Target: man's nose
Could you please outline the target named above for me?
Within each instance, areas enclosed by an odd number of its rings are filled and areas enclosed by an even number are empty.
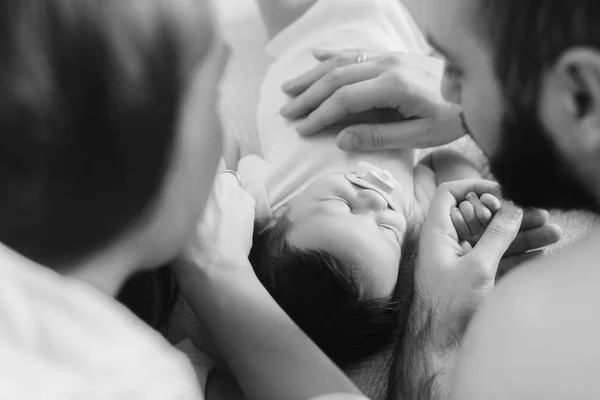
[[[359,205],[362,210],[369,211],[382,211],[388,208],[388,203],[386,199],[380,193],[375,190],[371,189],[361,189],[357,196]]]

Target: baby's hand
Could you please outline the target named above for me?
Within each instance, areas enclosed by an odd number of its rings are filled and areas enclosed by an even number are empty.
[[[479,197],[474,193],[470,193],[466,196],[466,200],[461,203],[451,211],[451,218],[458,234],[459,240],[462,243],[466,242],[471,246],[475,246],[487,228],[493,217],[501,207],[501,202],[497,197],[491,194],[487,193]]]

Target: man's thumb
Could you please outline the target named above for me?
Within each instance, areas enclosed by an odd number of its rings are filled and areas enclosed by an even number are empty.
[[[473,251],[485,255],[486,259],[493,261],[495,266],[500,261],[517,235],[519,231],[523,215],[523,210],[509,202],[504,202],[501,208],[496,214],[479,241]]]

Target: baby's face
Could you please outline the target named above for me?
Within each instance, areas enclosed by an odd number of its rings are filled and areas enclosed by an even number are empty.
[[[305,190],[288,203],[289,209],[287,214],[292,226],[286,237],[292,246],[302,249],[318,250],[326,252],[338,259],[348,268],[352,268],[351,274],[361,285],[365,295],[370,298],[389,296],[392,293],[396,284],[401,256],[401,247],[407,227],[405,216],[400,212],[392,210],[383,196],[376,191],[359,187],[348,181],[343,174],[334,174],[321,177],[312,182]]]

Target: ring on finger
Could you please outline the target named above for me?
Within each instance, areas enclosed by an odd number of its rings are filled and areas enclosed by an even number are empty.
[[[232,170],[227,169],[219,173],[224,174],[230,174],[234,176],[237,182],[239,187],[242,187],[242,181],[238,173]]]
[[[357,64],[364,63],[368,61],[368,54],[364,52],[360,51],[357,52],[356,62]]]

